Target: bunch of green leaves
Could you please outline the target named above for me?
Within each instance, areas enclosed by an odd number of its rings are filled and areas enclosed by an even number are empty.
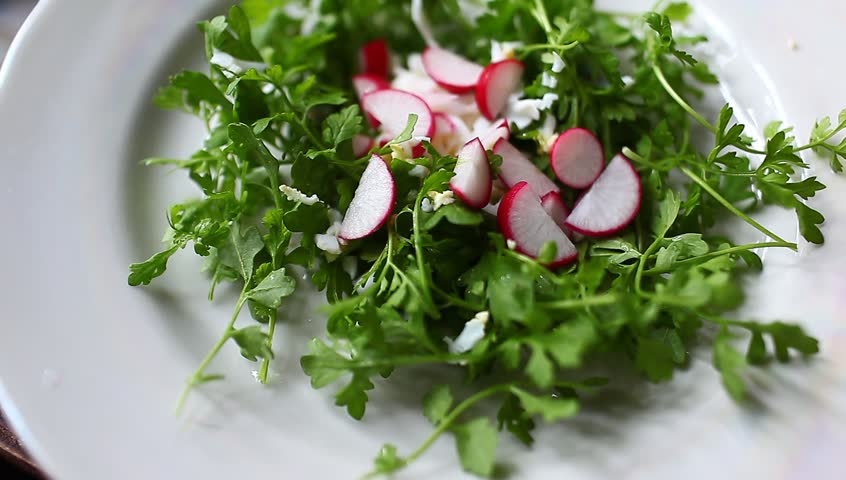
[[[819,121],[808,145],[797,145],[789,129],[776,122],[767,127],[760,147],[727,105],[713,124],[687,102],[718,79],[686,50],[707,39],[675,36],[672,27],[691,13],[687,4],[675,3],[641,17],[598,11],[590,0],[490,0],[487,12],[474,23],[464,18],[458,1],[426,2],[434,33],[441,44],[483,64],[489,61],[489,40],[524,42],[515,52],[527,65],[525,95],[537,98],[552,92],[560,98],[550,112],[560,130],[580,125],[596,132],[610,156],[622,150],[635,163],[644,183],[643,207],[633,226],[615,237],[580,242],[578,263],[554,272],[543,265],[556,252],[547,248],[537,261],[509,249],[492,216],[456,203],[431,211],[423,206],[430,195],[447,190],[456,159],[427,146],[427,154],[413,160],[392,158],[390,145],[374,151],[388,160],[397,184],[397,203],[387,226],[368,238],[347,244],[339,256],[319,250],[316,240],[349,205],[369,156],[354,158],[351,142],[356,133],[370,133],[349,84],[359,45],[382,36],[400,56],[422,50],[423,42],[410,20],[408,3],[385,0],[323,1],[311,31],[302,34],[303,20],[292,15],[288,0],[245,0],[241,6],[198,26],[205,35],[209,72],[180,72],[157,94],[156,104],[198,116],[210,131],[202,147],[188,159],[150,158],[148,165],[167,165],[185,172],[200,196],[171,207],[163,250],[130,268],[129,284],[146,285],[165,272],[169,258],[189,246],[206,260],[210,301],[219,282],[236,283],[241,292],[221,338],[187,382],[180,406],[193,386],[222,377],[207,370],[212,360],[231,339],[247,359],[260,362],[259,379],[266,381],[281,304],[296,288],[290,270],[301,270],[328,297],[327,341],[315,339],[300,364],[316,389],[340,383],[334,400],[354,418],[363,419],[375,382],[409,366],[433,365],[462,370],[474,393],[461,400],[450,385],[438,385],[423,398],[423,412],[435,429],[416,451],[403,455],[389,443],[377,454],[373,474],[391,473],[413,462],[443,433],[453,433],[461,465],[468,471],[486,477],[494,474],[498,432],[506,430],[528,446],[537,421],[558,422],[576,415],[585,393],[603,387],[610,379],[585,377],[580,371],[588,361],[608,355],[622,356],[629,367],[651,382],[666,382],[685,366],[708,324],[719,332],[712,342],[713,360],[729,393],[741,402],[746,396],[747,368],[818,352],[817,342],[795,324],[728,319],[728,314],[743,302],[742,277],[764,267],[756,251],[765,248],[798,248],[752,218],[766,204],[795,210],[803,237],[821,244],[823,216],[805,202],[824,187],[816,178],[803,176],[808,166],[799,154],[809,149],[829,156],[834,170],[840,170],[845,147],[834,140],[846,127],[846,112],[835,127],[830,120]],[[757,243],[737,244],[712,232],[712,227],[733,214],[769,237]],[[513,134],[513,142],[550,173],[539,120]],[[452,353],[444,337],[455,338],[480,311],[489,313],[484,338],[466,352]],[[278,188],[285,184],[321,200],[311,205],[287,199]],[[714,136],[711,151],[697,152],[690,140],[700,127]],[[246,304],[253,322],[243,328],[236,320]],[[555,54],[568,66],[559,73],[550,70]],[[498,406],[495,417],[476,407],[481,403]],[[409,175],[416,166],[427,169],[425,179]],[[409,138],[414,118],[396,141]],[[556,77],[555,87],[544,86],[544,75]],[[686,179],[683,186],[671,178],[674,171]],[[221,67],[221,52],[235,60]],[[736,345],[748,338],[745,355]]]

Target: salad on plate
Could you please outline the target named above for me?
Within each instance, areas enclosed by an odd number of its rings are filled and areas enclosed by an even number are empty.
[[[395,1],[382,0],[316,1],[246,0],[224,15],[200,23],[209,70],[177,72],[155,98],[157,105],[195,115],[208,127],[208,137],[189,158],[150,158],[145,163],[179,169],[196,187],[197,195],[169,208],[163,250],[130,267],[129,285],[147,285],[166,271],[169,258],[189,249],[203,258],[211,302],[220,283],[236,283],[241,292],[216,344],[188,380],[177,409],[204,383],[222,380],[209,366],[216,355],[229,355],[231,346],[257,365],[257,379],[266,384],[274,351],[283,348],[273,334],[301,276],[326,294],[326,333],[312,342],[300,365],[315,388],[335,387],[335,402],[357,420],[366,416],[368,393],[380,382],[425,366],[464,374],[459,386],[449,374],[433,390],[420,392],[423,413],[434,429],[415,451],[404,452],[387,443],[377,454],[369,476],[396,472],[417,459],[442,434],[452,434],[462,469],[482,477],[495,474],[497,439],[506,432],[530,447],[537,422],[563,422],[615,378],[595,366],[608,362],[654,383],[666,382],[688,365],[693,349],[709,348],[726,392],[741,403],[748,399],[747,370],[818,353],[818,342],[794,322],[737,318],[731,314],[744,302],[743,285],[765,266],[760,254],[768,249],[799,249],[755,218],[765,206],[793,210],[802,239],[823,244],[823,215],[805,202],[826,186],[809,174],[806,152],[829,158],[833,170],[841,172],[846,144],[834,140],[846,127],[846,115],[818,121],[808,142],[800,141],[778,120],[757,133],[740,123],[727,103],[713,119],[695,105],[720,80],[696,54],[709,39],[679,28],[693,12],[689,4],[661,2],[645,14],[602,11],[589,0]],[[735,217],[759,233],[755,243],[737,243],[719,227]],[[253,321],[246,327],[236,321],[248,315]]]

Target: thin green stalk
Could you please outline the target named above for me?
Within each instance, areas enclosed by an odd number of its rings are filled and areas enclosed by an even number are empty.
[[[432,306],[434,303],[431,297],[431,280],[426,266],[422,244],[423,244],[420,223],[420,213],[422,200],[426,194],[422,189],[417,196],[412,213],[413,239],[416,261],[422,283],[423,290],[422,294],[428,305]],[[436,309],[432,308],[433,317],[438,318],[439,314]]]
[[[675,262],[672,266],[663,268],[653,268],[645,271],[644,275],[652,275],[666,273],[680,267],[702,263],[714,258],[733,253],[752,250],[760,248],[789,248],[795,250],[797,246],[795,243],[785,242],[762,242],[732,247],[708,253],[704,255]]]
[[[681,97],[669,83],[660,67],[656,64],[653,64],[652,70],[665,90],[676,102],[683,109],[702,126],[717,135],[717,128],[709,122],[701,115],[697,112],[683,99]]]
[[[574,48],[580,45],[580,41],[574,41],[569,43],[563,44],[552,44],[548,43],[540,44],[532,44],[517,48],[516,50],[521,53],[528,53],[533,51],[542,50],[551,50],[566,51]]]
[[[846,122],[842,122],[834,129],[830,133],[816,141],[808,143],[808,144],[794,149],[794,152],[798,152],[818,147],[824,144],[829,140],[842,131],[846,128]]]
[[[730,211],[750,225],[777,242],[784,243],[790,243],[780,237],[741,211],[717,192],[706,182],[700,177],[686,167],[679,167],[679,170],[700,186],[705,191]],[[792,250],[796,250],[795,244],[793,244]]]
[[[266,344],[267,348],[272,352],[272,345],[278,316],[278,312],[274,312],[269,321]],[[268,381],[268,376],[270,360],[269,358],[263,358],[258,374],[258,378],[261,384],[266,385]]]
[[[599,306],[613,304],[620,300],[617,295],[613,293],[612,293],[589,297],[584,297],[577,299],[555,301],[553,302],[545,302],[540,304],[541,307],[550,309],[561,310],[566,310],[584,308],[594,306]]]
[[[246,284],[240,295],[233,313],[224,333],[204,359],[194,373],[187,379],[186,384],[177,401],[175,410],[177,416],[181,414],[187,399],[193,387],[203,382],[205,370],[228,340],[232,339],[232,333],[234,330],[234,325],[246,300],[247,285]]]

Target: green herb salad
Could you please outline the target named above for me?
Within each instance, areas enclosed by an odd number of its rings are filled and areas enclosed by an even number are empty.
[[[156,105],[197,116],[208,128],[208,136],[189,159],[148,158],[147,163],[182,169],[197,188],[197,197],[170,207],[164,250],[130,267],[129,285],[147,285],[166,271],[169,258],[189,247],[206,261],[210,302],[220,282],[237,284],[241,292],[220,338],[187,383],[178,405],[200,384],[223,379],[207,367],[230,344],[258,366],[258,380],[267,383],[276,327],[301,274],[327,296],[325,339],[313,339],[300,365],[315,388],[334,387],[336,403],[356,419],[363,419],[375,378],[401,375],[423,365],[464,372],[462,388],[445,383],[420,394],[423,412],[434,428],[417,450],[404,452],[387,443],[376,456],[370,476],[398,471],[422,455],[438,436],[452,434],[462,469],[486,478],[494,473],[498,438],[509,433],[528,446],[537,421],[560,422],[578,414],[580,404],[612,380],[585,374],[584,365],[612,354],[647,381],[666,382],[687,366],[692,348],[710,348],[727,393],[740,402],[747,397],[747,369],[818,353],[818,342],[794,323],[739,320],[730,314],[743,303],[743,283],[763,268],[760,251],[798,248],[754,219],[764,205],[795,211],[799,231],[807,242],[822,244],[824,216],[805,202],[826,186],[807,174],[806,152],[829,158],[831,168],[841,172],[846,146],[833,140],[846,128],[846,114],[817,122],[807,143],[798,141],[780,121],[754,133],[737,121],[729,104],[713,119],[694,108],[704,91],[719,81],[706,64],[689,54],[707,38],[673,33],[693,12],[687,3],[661,3],[642,15],[598,10],[591,0],[410,0],[245,0],[224,15],[200,23],[209,70],[179,72],[156,94]],[[738,245],[714,228],[734,216],[760,231],[761,242]],[[499,406],[487,415],[472,407],[482,402]],[[241,313],[255,320],[249,327],[235,327]]]

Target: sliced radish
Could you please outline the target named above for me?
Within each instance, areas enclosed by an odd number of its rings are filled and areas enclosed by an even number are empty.
[[[507,119],[501,119],[501,120],[494,122],[490,129],[481,134],[479,138],[486,150],[493,148],[500,139],[508,140],[511,133],[510,127]]]
[[[544,209],[562,229],[565,229],[565,223],[569,215],[569,211],[558,193],[554,192],[549,192],[541,198],[541,202]]]
[[[442,88],[452,93],[466,93],[474,90],[483,71],[483,67],[470,61],[459,55],[444,49],[429,47],[422,54],[423,65],[428,75]]]
[[[484,70],[479,79],[476,91],[476,99],[480,112],[491,121],[495,118],[506,108],[509,96],[518,89],[525,67],[521,61],[514,59],[508,59],[488,65]]]
[[[506,238],[515,242],[518,251],[533,258],[537,258],[545,244],[550,241],[554,242],[557,248],[557,255],[549,267],[558,267],[575,261],[579,254],[573,243],[544,209],[540,199],[527,182],[520,182],[509,190],[500,204],[497,215],[500,229]]]
[[[359,74],[352,77],[353,86],[358,98],[362,98],[365,94],[375,91],[391,88],[390,84],[383,78],[372,74]]]
[[[390,56],[386,41],[383,39],[378,39],[367,43],[360,48],[360,63],[362,73],[375,75],[384,78],[388,78],[390,70]]]
[[[642,188],[639,175],[629,160],[624,155],[620,154],[614,157],[599,177],[580,199],[566,221],[566,226],[576,232],[589,236],[603,236],[615,233],[625,228],[636,217],[641,205]]]
[[[495,145],[493,149],[494,153],[502,156],[502,163],[500,167],[500,178],[509,188],[513,187],[518,183],[524,181],[528,183],[538,196],[542,196],[550,192],[560,192],[559,187],[551,180],[521,152],[518,150],[505,139],[500,139]]]
[[[373,233],[383,226],[389,217],[394,207],[396,194],[396,188],[393,176],[386,162],[377,155],[373,155],[369,161],[368,165],[363,174],[340,228],[339,237],[343,240],[354,240],[363,238]]]
[[[550,154],[550,162],[552,169],[556,176],[564,185],[576,189],[586,189],[595,182],[601,173],[605,163],[602,145],[593,133],[583,128],[572,128],[560,134],[553,145]]]
[[[416,114],[418,118],[413,131],[414,136],[432,137],[435,129],[435,122],[433,114],[426,102],[414,94],[394,89],[386,89],[372,92],[365,95],[361,100],[362,108],[379,122],[387,134],[395,136],[404,130],[408,122],[409,114]]]
[[[490,201],[492,189],[492,175],[486,151],[477,137],[462,147],[457,156],[457,162],[454,170],[455,174],[450,181],[450,187],[459,198],[469,207],[479,209],[485,207]]]
[[[375,144],[375,140],[365,135],[358,134],[353,137],[352,141],[352,145],[353,153],[355,157],[362,157],[367,154],[370,150]]]

